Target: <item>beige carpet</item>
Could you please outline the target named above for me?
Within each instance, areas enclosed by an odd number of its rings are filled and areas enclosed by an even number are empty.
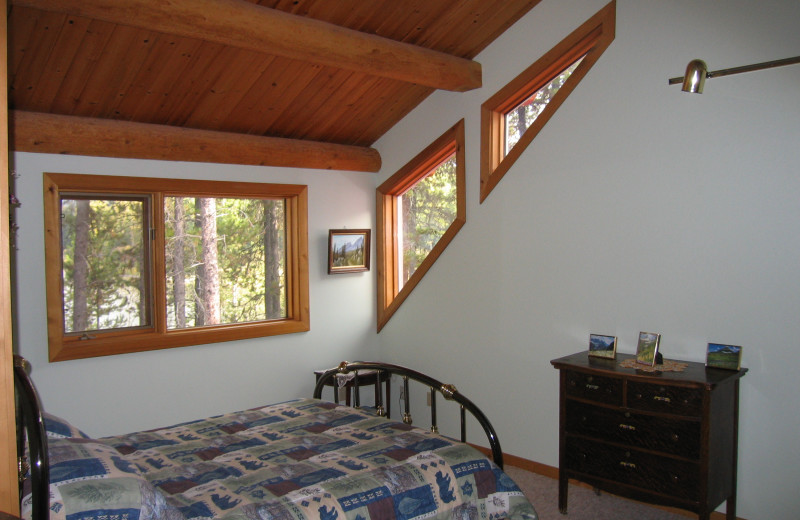
[[[697,517],[689,512],[684,515],[668,512],[658,508],[605,493],[596,495],[592,489],[570,483],[568,497],[568,514],[562,515],[558,509],[558,484],[557,480],[534,473],[512,466],[507,465],[504,470],[519,486],[534,506],[541,520],[684,520]]]

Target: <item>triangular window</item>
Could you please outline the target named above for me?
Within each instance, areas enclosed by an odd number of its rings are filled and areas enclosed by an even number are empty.
[[[615,1],[609,4],[485,102],[481,108],[481,175],[480,200],[482,203],[496,185],[596,62],[615,37]]]
[[[545,109],[552,98],[564,84],[583,59],[582,55],[579,59],[542,87],[537,90],[529,97],[505,115],[505,151],[506,155],[520,139],[525,132]]]
[[[377,191],[378,318],[378,332],[384,326],[456,235],[466,221],[465,187],[464,120],[461,120],[382,184]]]

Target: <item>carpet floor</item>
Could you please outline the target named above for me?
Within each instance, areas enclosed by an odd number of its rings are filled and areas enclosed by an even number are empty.
[[[603,492],[599,496],[590,488],[570,483],[568,495],[568,514],[562,515],[558,509],[558,481],[554,479],[515,467],[506,465],[505,471],[519,486],[535,507],[540,520],[685,520],[696,516],[688,512],[684,515],[670,512],[658,508]]]

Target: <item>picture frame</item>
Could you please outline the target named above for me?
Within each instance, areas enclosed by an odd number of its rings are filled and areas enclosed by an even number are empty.
[[[655,366],[661,337],[661,334],[646,332],[640,332],[636,352],[636,359],[637,363],[651,366]]]
[[[589,348],[588,355],[594,357],[610,359],[616,359],[617,336],[590,334],[589,339]]]
[[[330,229],[328,243],[328,274],[337,274],[370,271],[370,229]]]
[[[708,343],[706,359],[706,367],[733,370],[741,370],[742,346],[713,343]]]

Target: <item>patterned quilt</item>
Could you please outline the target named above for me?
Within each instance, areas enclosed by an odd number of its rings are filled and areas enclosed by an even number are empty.
[[[56,417],[46,418],[51,466],[51,520],[250,519],[323,520],[446,519],[537,519],[535,510],[513,481],[477,450],[438,434],[375,416],[364,411],[311,399],[303,399],[154,430],[92,440]],[[23,501],[23,513],[30,517],[30,500]]]

